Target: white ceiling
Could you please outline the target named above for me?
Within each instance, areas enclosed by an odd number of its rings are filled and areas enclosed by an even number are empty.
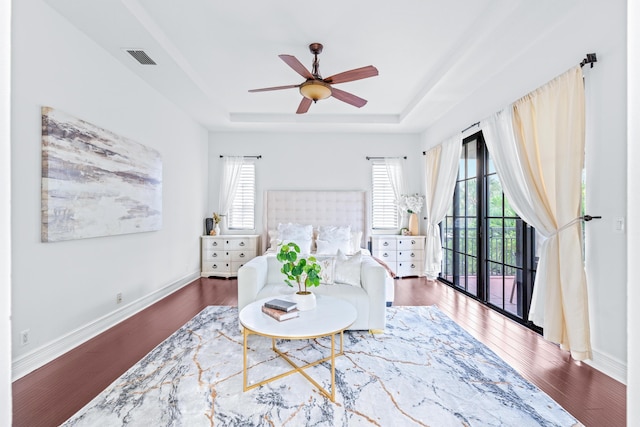
[[[44,0],[127,67],[210,130],[219,131],[250,130],[310,130],[420,132],[472,94],[482,85],[526,52],[526,47],[567,17],[580,1],[535,0],[394,0],[327,0],[317,3],[288,0],[269,1],[161,0],[102,0],[98,1]],[[294,114],[302,96],[294,89],[249,94],[249,89],[301,83],[304,79],[278,58],[279,54],[293,54],[310,70],[313,57],[307,47],[312,42],[321,42],[325,49],[319,57],[321,75],[326,76],[368,65],[377,66],[379,76],[336,86],[369,101],[360,109],[331,98],[313,104],[306,115]],[[157,62],[157,66],[141,65],[125,52],[126,48],[142,49]]]

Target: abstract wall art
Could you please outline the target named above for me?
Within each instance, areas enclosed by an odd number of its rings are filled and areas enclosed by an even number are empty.
[[[42,107],[42,214],[41,235],[43,243],[160,230],[162,225],[162,160],[158,151],[113,133],[50,107]]]

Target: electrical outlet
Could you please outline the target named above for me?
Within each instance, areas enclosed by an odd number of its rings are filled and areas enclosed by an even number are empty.
[[[122,298],[122,293],[117,293],[116,298],[116,303],[118,304],[122,303],[123,297]]]
[[[29,329],[21,331],[20,334],[20,345],[23,346],[29,344],[29,335],[30,331]]]

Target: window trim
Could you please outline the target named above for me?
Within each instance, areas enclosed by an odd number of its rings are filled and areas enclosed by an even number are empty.
[[[387,166],[384,160],[372,160],[371,165],[371,225],[373,230],[393,230],[400,228],[398,207],[393,188],[387,172]],[[379,188],[382,184],[383,188]],[[383,180],[387,182],[380,182]]]

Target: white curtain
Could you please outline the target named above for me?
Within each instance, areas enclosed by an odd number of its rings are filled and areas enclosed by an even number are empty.
[[[238,186],[242,168],[245,161],[244,156],[224,156],[223,161],[222,176],[219,194],[219,214],[225,217],[227,216],[235,197]]]
[[[442,255],[442,246],[439,223],[443,220],[452,203],[462,145],[461,135],[457,135],[430,150],[425,153],[425,210],[427,218],[426,244],[425,251],[425,273],[429,279],[436,279],[441,271]]]
[[[539,250],[540,257],[535,281],[529,320],[544,328],[544,338],[560,344],[563,349],[570,351],[575,360],[591,359],[591,351],[586,278],[582,256],[582,236],[580,214],[585,135],[584,90],[581,67],[577,66],[481,123],[483,134],[506,196],[516,213],[544,238]]]
[[[406,186],[404,174],[404,170],[401,158],[384,158],[384,163],[386,167],[388,178],[389,176],[389,181],[394,193],[395,200],[399,200],[402,195],[406,194]]]

